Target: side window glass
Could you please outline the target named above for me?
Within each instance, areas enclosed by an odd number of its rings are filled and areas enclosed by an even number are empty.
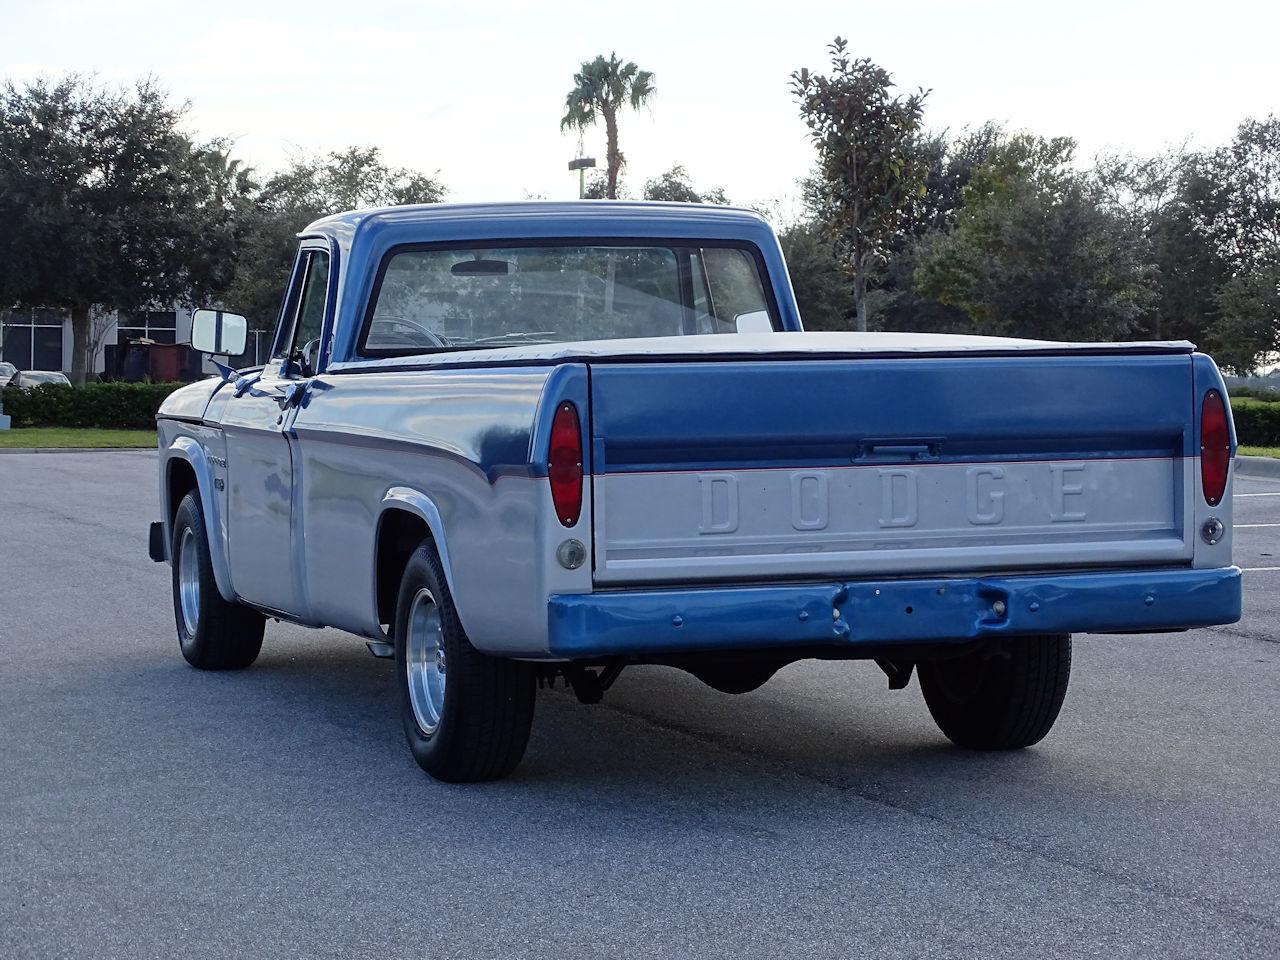
[[[735,329],[739,317],[756,315],[769,318],[767,299],[759,273],[752,259],[745,251],[735,248],[710,248],[700,251],[710,305],[710,313],[719,326],[714,332]]]
[[[322,251],[311,252],[299,307],[297,328],[295,333],[292,352],[296,354],[321,337],[328,286],[329,254]]]
[[[277,338],[273,355],[275,359],[299,358],[310,344],[317,343],[322,334],[328,286],[329,255],[326,251],[313,250],[304,252],[304,258],[294,276],[293,286]],[[308,352],[313,362],[317,352],[314,348]]]

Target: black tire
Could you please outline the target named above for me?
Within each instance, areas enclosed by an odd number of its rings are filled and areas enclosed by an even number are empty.
[[[1071,639],[1069,635],[1042,635],[1005,638],[959,657],[919,663],[920,686],[930,713],[941,731],[957,745],[974,749],[1001,750],[1025,748],[1039,742],[1051,729],[1060,711],[1067,690],[1071,663]]]
[[[398,596],[394,629],[401,718],[410,751],[421,768],[437,780],[458,783],[500,779],[514,771],[525,751],[531,729],[535,699],[535,673],[531,664],[482,654],[471,645],[462,628],[436,550],[426,541],[415,550],[406,565]],[[443,704],[433,730],[427,731],[420,725],[411,700],[407,648],[411,607],[423,591],[427,591],[439,617],[439,637],[445,655]]]
[[[182,655],[191,666],[206,670],[229,670],[246,668],[256,660],[262,645],[266,618],[256,611],[239,604],[226,602],[219,592],[214,578],[207,533],[198,495],[193,491],[183,498],[176,513],[172,531],[171,552],[171,571],[175,621]],[[181,588],[184,540],[190,534],[192,552],[186,555],[187,562],[194,560],[199,594],[194,604],[198,612],[193,631],[184,612]]]

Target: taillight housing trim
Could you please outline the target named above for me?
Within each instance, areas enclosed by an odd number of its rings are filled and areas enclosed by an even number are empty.
[[[558,403],[552,422],[547,456],[547,476],[557,517],[563,526],[570,528],[576,525],[581,516],[583,500],[583,446],[580,421],[576,406],[570,400]]]
[[[1225,399],[1217,388],[1210,388],[1203,397],[1200,416],[1200,465],[1202,492],[1205,502],[1210,506],[1217,506],[1224,497],[1231,464],[1231,443],[1229,422]]]

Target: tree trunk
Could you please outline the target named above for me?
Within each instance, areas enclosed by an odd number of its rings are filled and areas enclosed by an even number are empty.
[[[71,309],[71,316],[73,340],[71,381],[77,385],[83,385],[86,381],[93,358],[89,357],[89,345],[90,305],[86,303],[75,303]]]
[[[868,283],[866,262],[860,244],[855,242],[853,261],[854,265],[853,288],[856,322],[856,329],[860,332],[865,332],[867,328],[867,311],[866,300]]]
[[[617,199],[617,187],[621,164],[621,155],[618,148],[618,136],[616,111],[607,108],[602,111],[605,119],[607,138],[607,183],[606,196],[610,199]]]

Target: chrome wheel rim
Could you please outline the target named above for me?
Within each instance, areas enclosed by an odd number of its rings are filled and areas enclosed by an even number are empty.
[[[406,626],[405,658],[410,702],[418,727],[427,735],[433,734],[439,724],[444,705],[446,682],[446,669],[440,612],[434,597],[428,589],[422,588],[416,593],[410,608]]]
[[[198,630],[200,606],[200,581],[196,538],[191,528],[185,528],[182,533],[177,554],[179,594],[179,602],[184,628],[188,636],[194,636]]]

